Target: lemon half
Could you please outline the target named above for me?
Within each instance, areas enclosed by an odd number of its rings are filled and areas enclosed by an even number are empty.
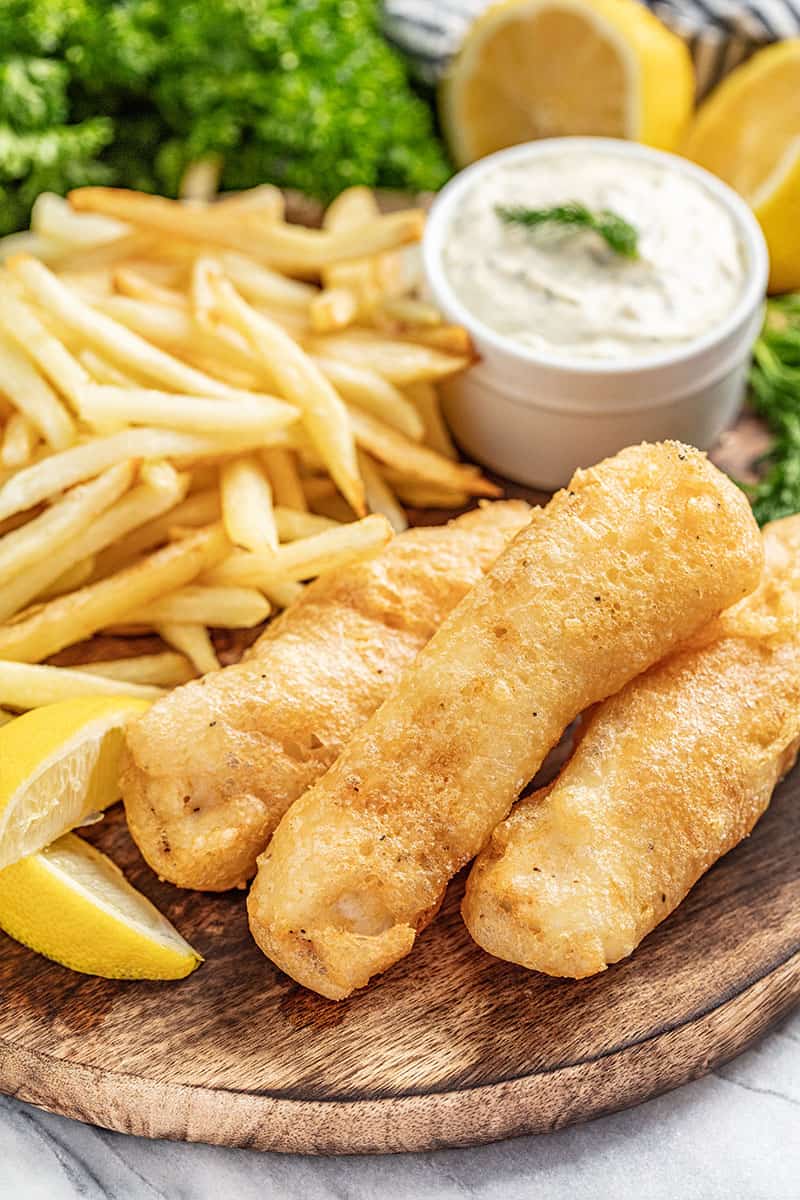
[[[66,834],[47,848],[0,871],[0,929],[42,955],[76,971],[117,979],[181,979],[191,973],[203,960],[146,897],[133,888],[113,862],[94,847],[74,834]]]
[[[800,39],[791,39],[765,48],[731,73],[712,93],[698,111],[683,148],[686,155],[730,184],[748,201],[762,227],[771,254],[770,291],[800,289]]]
[[[95,812],[102,810],[119,798],[118,769],[126,722],[149,708],[149,702],[131,698],[88,697],[47,705],[22,715],[0,727],[0,869],[40,850]]]
[[[630,138],[664,150],[674,149],[685,132],[693,106],[694,85],[692,65],[687,46],[636,0],[507,0],[492,7],[474,23],[440,90],[442,121],[454,159],[459,166],[511,145],[544,137],[588,135]]]

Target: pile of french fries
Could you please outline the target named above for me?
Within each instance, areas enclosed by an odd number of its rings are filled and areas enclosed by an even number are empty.
[[[268,186],[233,195],[177,201],[115,189],[83,188],[65,200],[46,193],[35,204],[31,230],[0,243],[0,707],[17,711],[88,691],[152,695],[220,665],[209,628],[250,629],[293,601],[314,576],[375,551],[407,524],[403,505],[460,508],[472,497],[498,492],[476,467],[459,462],[441,417],[435,385],[470,364],[472,353],[467,336],[416,295],[417,281],[407,248],[421,236],[425,216],[417,209],[380,214],[371,191],[347,190],[326,210],[321,230],[288,224],[281,192]],[[102,632],[158,635],[168,648],[162,652],[67,668],[47,666],[47,659]]]

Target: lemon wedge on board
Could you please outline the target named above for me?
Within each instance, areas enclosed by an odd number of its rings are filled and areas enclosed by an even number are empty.
[[[0,869],[40,850],[92,814],[107,807],[119,798],[118,769],[126,722],[149,708],[149,701],[123,697],[88,697],[54,703],[31,711],[0,727]]]
[[[0,872],[0,927],[15,940],[75,971],[118,979],[179,979],[188,976],[203,960],[146,897],[137,891],[109,858],[74,834],[66,834],[42,851],[21,860]]]
[[[459,166],[511,145],[546,137],[588,135],[629,138],[666,150],[674,149],[684,133],[693,107],[694,81],[690,55],[684,43],[636,0],[506,0],[490,8],[473,24],[440,89],[442,122],[452,155]]]
[[[730,74],[701,105],[684,144],[684,154],[729,183],[748,201],[761,225],[769,247],[771,267],[769,285],[771,292],[800,288],[800,39],[793,39],[767,47]]]

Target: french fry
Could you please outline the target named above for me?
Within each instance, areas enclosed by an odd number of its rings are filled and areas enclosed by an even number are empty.
[[[355,228],[338,231],[312,230],[261,218],[258,214],[243,214],[241,221],[223,226],[210,210],[192,209],[164,198],[120,189],[85,187],[69,193],[69,202],[76,211],[102,213],[154,232],[227,247],[256,257],[289,274],[316,274],[322,268],[341,261],[395,249],[420,239],[424,226],[424,212],[414,209],[377,216]]]
[[[314,332],[323,334],[344,328],[354,322],[358,315],[358,297],[352,289],[342,287],[324,288],[310,303],[309,312],[311,327]]]
[[[257,391],[265,381],[263,372],[259,375],[253,371],[234,364],[230,361],[225,361],[207,354],[198,353],[194,346],[188,346],[181,349],[181,357],[189,364],[238,390]],[[269,381],[269,386],[273,386],[273,381]]]
[[[80,351],[78,357],[81,364],[97,383],[120,387],[133,387],[142,386],[132,376],[126,373],[92,350],[86,349]]]
[[[25,286],[38,303],[66,326],[109,357],[177,391],[218,396],[231,394],[230,388],[194,369],[144,340],[132,331],[78,298],[42,263],[28,256],[16,256],[8,261],[7,267]]]
[[[251,303],[306,312],[311,302],[318,293],[318,289],[310,284],[289,278],[245,256],[232,251],[222,251],[217,258],[225,273],[240,293]]]
[[[372,513],[382,513],[389,521],[396,534],[408,529],[409,523],[402,506],[383,475],[377,463],[365,451],[359,450],[358,454],[360,466],[365,483],[368,507]]]
[[[222,158],[218,155],[210,154],[189,164],[182,175],[179,186],[179,197],[182,202],[188,204],[208,204],[217,193],[222,169]]]
[[[173,684],[219,665],[207,626],[249,627],[301,596],[304,580],[372,551],[407,523],[400,502],[463,504],[470,495],[495,491],[476,468],[457,462],[429,382],[459,369],[473,354],[464,331],[444,324],[433,306],[412,298],[405,245],[419,238],[424,220],[417,210],[380,216],[372,191],[350,188],[328,208],[320,231],[285,224],[283,195],[270,185],[207,203],[216,188],[216,163],[193,167],[184,181],[190,203],[111,189],[80,189],[69,202],[45,195],[34,210],[34,247],[54,269],[24,253],[12,254],[0,279],[0,626],[0,656],[34,660],[97,629],[125,634],[156,630],[173,649],[164,656],[99,665],[97,674],[117,682]],[[217,551],[187,579],[174,580],[169,564],[213,525]]]
[[[46,559],[89,526],[94,519],[118,499],[131,485],[134,475],[134,464],[131,460],[113,466],[90,482],[77,486],[63,495],[50,507],[24,525],[0,538],[0,580],[5,580],[41,559]]]
[[[236,219],[244,212],[258,213],[263,219],[283,220],[285,212],[285,202],[283,194],[279,188],[271,184],[262,184],[252,188],[220,195],[215,208],[215,215],[226,221],[231,218]]]
[[[0,621],[10,618],[32,600],[41,595],[61,576],[79,562],[124,538],[129,531],[174,507],[183,497],[187,481],[173,472],[174,479],[155,486],[152,482],[141,484],[123,496],[99,515],[82,532],[62,541],[60,547],[15,575],[0,587]]]
[[[209,361],[214,358],[228,373],[232,370],[239,373],[239,379],[245,371],[251,379],[255,373],[269,386],[275,385],[242,336],[225,325],[208,330],[198,328],[188,310],[147,303],[124,296],[105,296],[95,302],[95,307],[144,339],[170,351],[186,360]],[[210,373],[202,368],[198,368],[205,377]],[[228,384],[226,391],[232,390]]]
[[[157,283],[136,271],[126,266],[120,266],[113,272],[113,282],[115,290],[125,296],[133,298],[152,302],[156,304],[185,309],[187,304],[186,299],[181,293]]]
[[[56,450],[64,449],[74,441],[75,429],[71,416],[44,376],[55,383],[61,393],[71,399],[79,386],[89,381],[89,376],[60,342],[46,329],[33,309],[15,295],[3,277],[0,281],[0,327],[4,335],[0,339],[0,387],[18,409],[23,412],[36,424],[46,441]]]
[[[389,542],[393,534],[390,524],[383,515],[370,515],[358,521],[331,529],[311,537],[280,546],[275,552],[268,554],[236,551],[206,574],[205,581],[218,586],[236,586],[268,589],[272,581],[301,581],[357,560],[377,551]]]
[[[260,435],[256,438],[242,437],[233,441],[215,436],[206,436],[148,428],[137,428],[116,433],[75,446],[20,470],[0,487],[0,521],[14,513],[24,511],[66,489],[99,474],[109,467],[128,459],[169,457],[185,460],[200,458],[217,458],[222,454],[250,449],[262,439]]]
[[[286,399],[295,404],[300,410],[310,438],[342,493],[357,513],[364,513],[364,497],[363,484],[358,473],[353,436],[347,420],[347,411],[337,392],[301,348],[278,326],[246,303],[227,280],[220,278],[215,287],[219,305],[223,313],[248,340],[253,350],[266,364]]]
[[[144,699],[156,699],[163,694],[162,688],[137,681],[123,681],[90,672],[88,667],[69,668],[0,660],[0,702],[8,707],[22,711],[84,696],[134,696]]]
[[[270,580],[263,589],[264,593],[276,609],[286,609],[302,596],[306,585],[296,581],[284,580]]]
[[[78,247],[66,252],[62,248],[53,264],[60,274],[75,272],[83,273],[109,270],[122,262],[153,252],[156,245],[156,239],[151,233],[134,230],[112,241],[89,247]],[[49,262],[47,256],[37,255],[42,261]]]
[[[32,207],[30,221],[31,230],[41,237],[62,243],[68,247],[76,248],[91,247],[112,242],[130,233],[130,227],[112,218],[90,214],[77,214],[63,197],[51,192],[43,192],[38,195]]]
[[[51,585],[37,595],[37,601],[42,602],[76,589],[89,582],[94,576],[96,561],[96,555],[89,555],[72,566],[55,579]]]
[[[188,278],[197,248],[193,247],[193,253],[190,261],[172,261],[165,258],[143,257],[134,257],[126,259],[120,266],[134,272],[140,277],[171,291],[176,290],[183,293],[188,282]],[[107,272],[112,283],[115,271],[111,269]],[[63,272],[59,272],[59,276],[63,278]]]
[[[172,646],[187,657],[198,673],[202,675],[219,668],[220,664],[207,629],[202,625],[169,622],[158,624],[156,628],[163,641]]]
[[[261,453],[261,458],[266,468],[273,494],[275,504],[304,512],[308,507],[296,463],[296,457],[293,451],[279,447],[265,448]]]
[[[350,414],[353,428],[358,445],[383,464],[390,466],[419,481],[437,487],[467,492],[471,495],[495,497],[501,494],[501,489],[484,477],[477,467],[450,460],[425,446],[412,442],[365,412],[351,407]]]
[[[29,253],[48,263],[57,262],[63,254],[63,243],[50,239],[29,231],[22,231],[6,235],[0,239],[0,263],[4,262],[7,258],[19,253]]]
[[[375,371],[341,360],[314,355],[313,360],[346,402],[355,403],[415,441],[423,440],[424,426],[420,414],[397,387]]]
[[[434,384],[427,382],[419,382],[406,387],[406,396],[414,405],[421,419],[423,426],[423,441],[432,449],[448,458],[457,460],[458,454],[442,415],[438,395]]]
[[[201,256],[196,259],[193,265],[191,276],[190,295],[191,310],[195,320],[203,326],[209,328],[212,324],[212,315],[216,307],[216,299],[213,285],[221,270],[218,263],[213,259],[206,256]]]
[[[188,659],[183,655],[170,650],[158,653],[79,664],[76,669],[82,672],[123,683],[150,685],[166,688],[179,685],[189,681],[196,673]]]
[[[82,417],[90,424],[103,426],[104,422],[143,425],[200,434],[242,435],[256,439],[262,434],[266,443],[270,433],[288,426],[297,419],[297,409],[273,397],[244,393],[236,399],[177,394],[142,388],[127,388],[90,384],[81,390],[78,403]]]
[[[373,370],[390,381],[401,386],[424,380],[434,381],[452,376],[470,365],[470,358],[448,354],[417,343],[374,336],[368,331],[351,330],[346,333],[308,339],[308,348],[315,354],[327,358],[334,358]]]
[[[147,558],[113,576],[51,601],[11,622],[0,625],[0,659],[37,663],[61,649],[84,639],[147,605],[166,592],[181,588],[207,569],[225,553],[226,541],[220,527],[211,527],[153,553]]]
[[[269,552],[278,548],[278,535],[273,507],[272,489],[263,468],[253,455],[237,459],[233,459],[223,465],[220,475],[220,490],[223,520],[229,539],[234,545],[248,550]]]
[[[231,628],[250,628],[266,620],[270,612],[270,604],[256,588],[233,586],[207,586],[200,584],[183,587],[129,611],[128,619],[156,626],[171,623],[190,624]]]
[[[443,324],[436,328],[408,331],[403,335],[405,339],[419,346],[427,346],[434,350],[440,351],[446,355],[460,356],[473,363],[478,357],[469,334],[462,326]]]
[[[323,516],[290,508],[276,506],[273,511],[279,541],[284,542],[294,541],[309,537],[335,527],[338,523]]]
[[[433,486],[411,478],[403,472],[389,467],[382,467],[382,473],[394,491],[406,506],[414,508],[429,508],[447,510],[465,508],[471,498],[465,491]]]
[[[81,271],[57,272],[60,280],[83,299],[92,305],[97,300],[113,293],[114,289],[113,277],[111,268],[90,271]]]
[[[367,505],[371,513],[379,513],[385,516],[395,533],[400,533],[408,528],[408,521],[405,513],[391,489],[382,476],[374,460],[363,451],[358,451],[359,466],[365,486]]]
[[[442,316],[438,308],[425,301],[407,296],[388,296],[383,298],[371,315],[375,328],[383,328],[390,332],[405,332],[412,333],[422,330],[428,330],[442,325]]]
[[[38,438],[38,432],[26,416],[20,412],[15,412],[7,420],[0,447],[0,466],[15,469],[23,466],[31,461]]]
[[[4,725],[15,719],[16,714],[4,709],[0,709],[0,726]]]
[[[104,578],[128,565],[144,553],[162,545],[170,539],[170,532],[176,527],[197,527],[213,523],[219,520],[221,514],[219,490],[215,487],[192,494],[163,514],[145,522],[129,531],[125,537],[117,540],[97,555],[94,574],[96,578]]]
[[[40,504],[27,511],[16,513],[0,522],[0,537],[4,537],[7,534],[14,531],[42,512],[45,506]],[[8,471],[0,470],[0,478],[4,479],[10,478],[13,473]]]
[[[369,312],[379,299],[381,290],[378,273],[378,259],[369,257],[355,257],[350,260],[329,266],[321,272],[324,289],[348,291],[354,300],[356,312]],[[360,186],[343,190],[327,208],[323,218],[323,227],[333,232],[359,228],[364,223],[373,220],[379,212],[372,189]]]
[[[368,187],[361,184],[344,189],[335,196],[326,209],[323,219],[323,224],[326,228],[336,230],[360,227],[364,223],[374,218],[380,211],[377,204],[374,191]]]

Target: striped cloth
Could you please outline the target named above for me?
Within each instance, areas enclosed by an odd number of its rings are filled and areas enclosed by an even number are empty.
[[[800,0],[754,0],[750,3],[734,3],[729,0],[643,0],[662,21],[688,43],[695,66],[698,98],[702,98],[725,75],[763,45],[786,38],[800,36]],[[491,0],[383,0],[384,29],[389,39],[410,57],[421,77],[431,84],[440,77],[475,17],[490,5]]]

